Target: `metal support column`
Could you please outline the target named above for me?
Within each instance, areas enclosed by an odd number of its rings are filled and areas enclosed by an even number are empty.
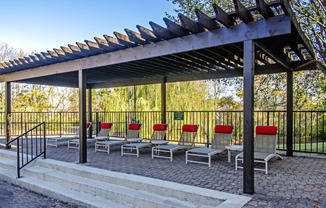
[[[88,89],[88,122],[92,122],[92,89]],[[88,137],[91,138],[92,138],[92,126],[94,125],[91,125],[91,126],[88,133]]]
[[[6,143],[10,141],[11,139],[11,82],[5,82],[5,137]],[[10,143],[9,145],[6,146],[6,149],[10,149],[11,147]]]
[[[162,124],[166,124],[166,77],[163,77],[161,84],[161,122]]]
[[[244,82],[243,86],[244,94],[243,106],[244,112],[244,146],[243,177],[243,189],[244,193],[250,194],[254,194],[254,84],[255,62],[255,46],[253,40],[249,40],[244,42]]]
[[[287,131],[286,150],[286,155],[292,157],[293,155],[293,71],[289,70],[287,73],[287,127]]]
[[[79,162],[82,163],[86,163],[87,161],[87,146],[86,127],[86,91],[87,83],[86,76],[86,72],[82,70],[79,70],[78,74],[79,88]]]

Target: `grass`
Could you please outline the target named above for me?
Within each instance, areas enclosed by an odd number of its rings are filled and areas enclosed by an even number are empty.
[[[326,153],[326,143],[321,142],[319,143],[309,143],[305,144],[305,143],[298,144],[294,144],[293,146],[293,150],[296,151],[303,151],[307,150],[309,152],[315,152],[322,153]],[[280,145],[276,147],[278,148],[276,149],[286,149],[286,145]]]

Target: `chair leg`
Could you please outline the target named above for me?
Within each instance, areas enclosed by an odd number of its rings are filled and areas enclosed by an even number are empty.
[[[188,164],[188,150],[186,153],[186,164]]]
[[[265,161],[265,174],[268,174],[268,161]]]
[[[237,170],[237,162],[238,158],[236,156],[235,161],[235,170]]]
[[[139,159],[139,148],[138,147],[136,148],[137,152],[137,156]]]
[[[107,153],[110,154],[110,145],[107,145]]]
[[[209,162],[209,167],[211,167],[211,156],[210,154],[208,158]]]
[[[173,159],[173,152],[174,151],[170,150],[170,160],[172,163]]]
[[[123,156],[123,146],[121,146],[121,156]]]

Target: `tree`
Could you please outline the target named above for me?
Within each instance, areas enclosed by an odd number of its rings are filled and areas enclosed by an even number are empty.
[[[305,0],[303,1],[295,0],[290,2],[301,26],[305,34],[317,52],[321,62],[325,65],[325,20],[326,22],[325,8],[324,4],[319,0]],[[325,98],[326,89],[325,82],[325,75],[318,71],[309,71],[305,72],[298,72],[294,73],[294,101],[295,109],[299,110],[304,109],[308,109],[312,107],[319,109],[323,108],[321,103],[326,103]],[[286,74],[282,73],[280,74],[276,74],[255,76],[255,108],[261,110],[280,110],[286,108]],[[190,18],[195,20],[197,18],[194,11],[197,8],[212,16],[214,13],[212,6],[213,2],[228,12],[234,10],[233,2],[229,0],[168,0],[179,7],[174,12],[181,13]],[[228,82],[229,85],[234,86],[237,90],[237,96],[241,99],[243,95],[242,86],[242,78],[238,78]],[[243,0],[242,3],[246,6],[252,6],[256,2],[252,0]],[[167,17],[177,22],[179,21],[177,17],[170,14],[166,13]],[[311,80],[315,80],[318,78],[321,82],[311,82]],[[316,105],[312,105],[312,103],[316,103]]]

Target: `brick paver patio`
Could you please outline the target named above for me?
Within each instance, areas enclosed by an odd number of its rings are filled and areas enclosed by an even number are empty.
[[[213,158],[211,168],[205,165],[189,163],[191,164],[185,164],[185,152],[180,152],[176,154],[172,163],[167,159],[151,159],[150,149],[141,152],[140,158],[133,156],[125,156],[121,157],[119,147],[112,148],[111,154],[100,152],[95,153],[93,144],[89,144],[88,149],[88,161],[85,165],[120,172],[144,176],[211,189],[236,194],[242,194],[242,170],[235,171],[234,166],[234,153],[232,156],[232,163],[227,163],[227,154],[218,155]],[[254,198],[244,207],[326,207],[326,158],[296,157],[289,158],[285,157],[282,161],[277,159],[270,161],[269,172],[268,176],[261,171],[255,171],[255,189],[256,193],[252,196]],[[78,163],[78,150],[72,149],[67,149],[67,144],[61,144],[58,148],[50,147],[47,148],[47,156],[52,159],[75,163]]]

